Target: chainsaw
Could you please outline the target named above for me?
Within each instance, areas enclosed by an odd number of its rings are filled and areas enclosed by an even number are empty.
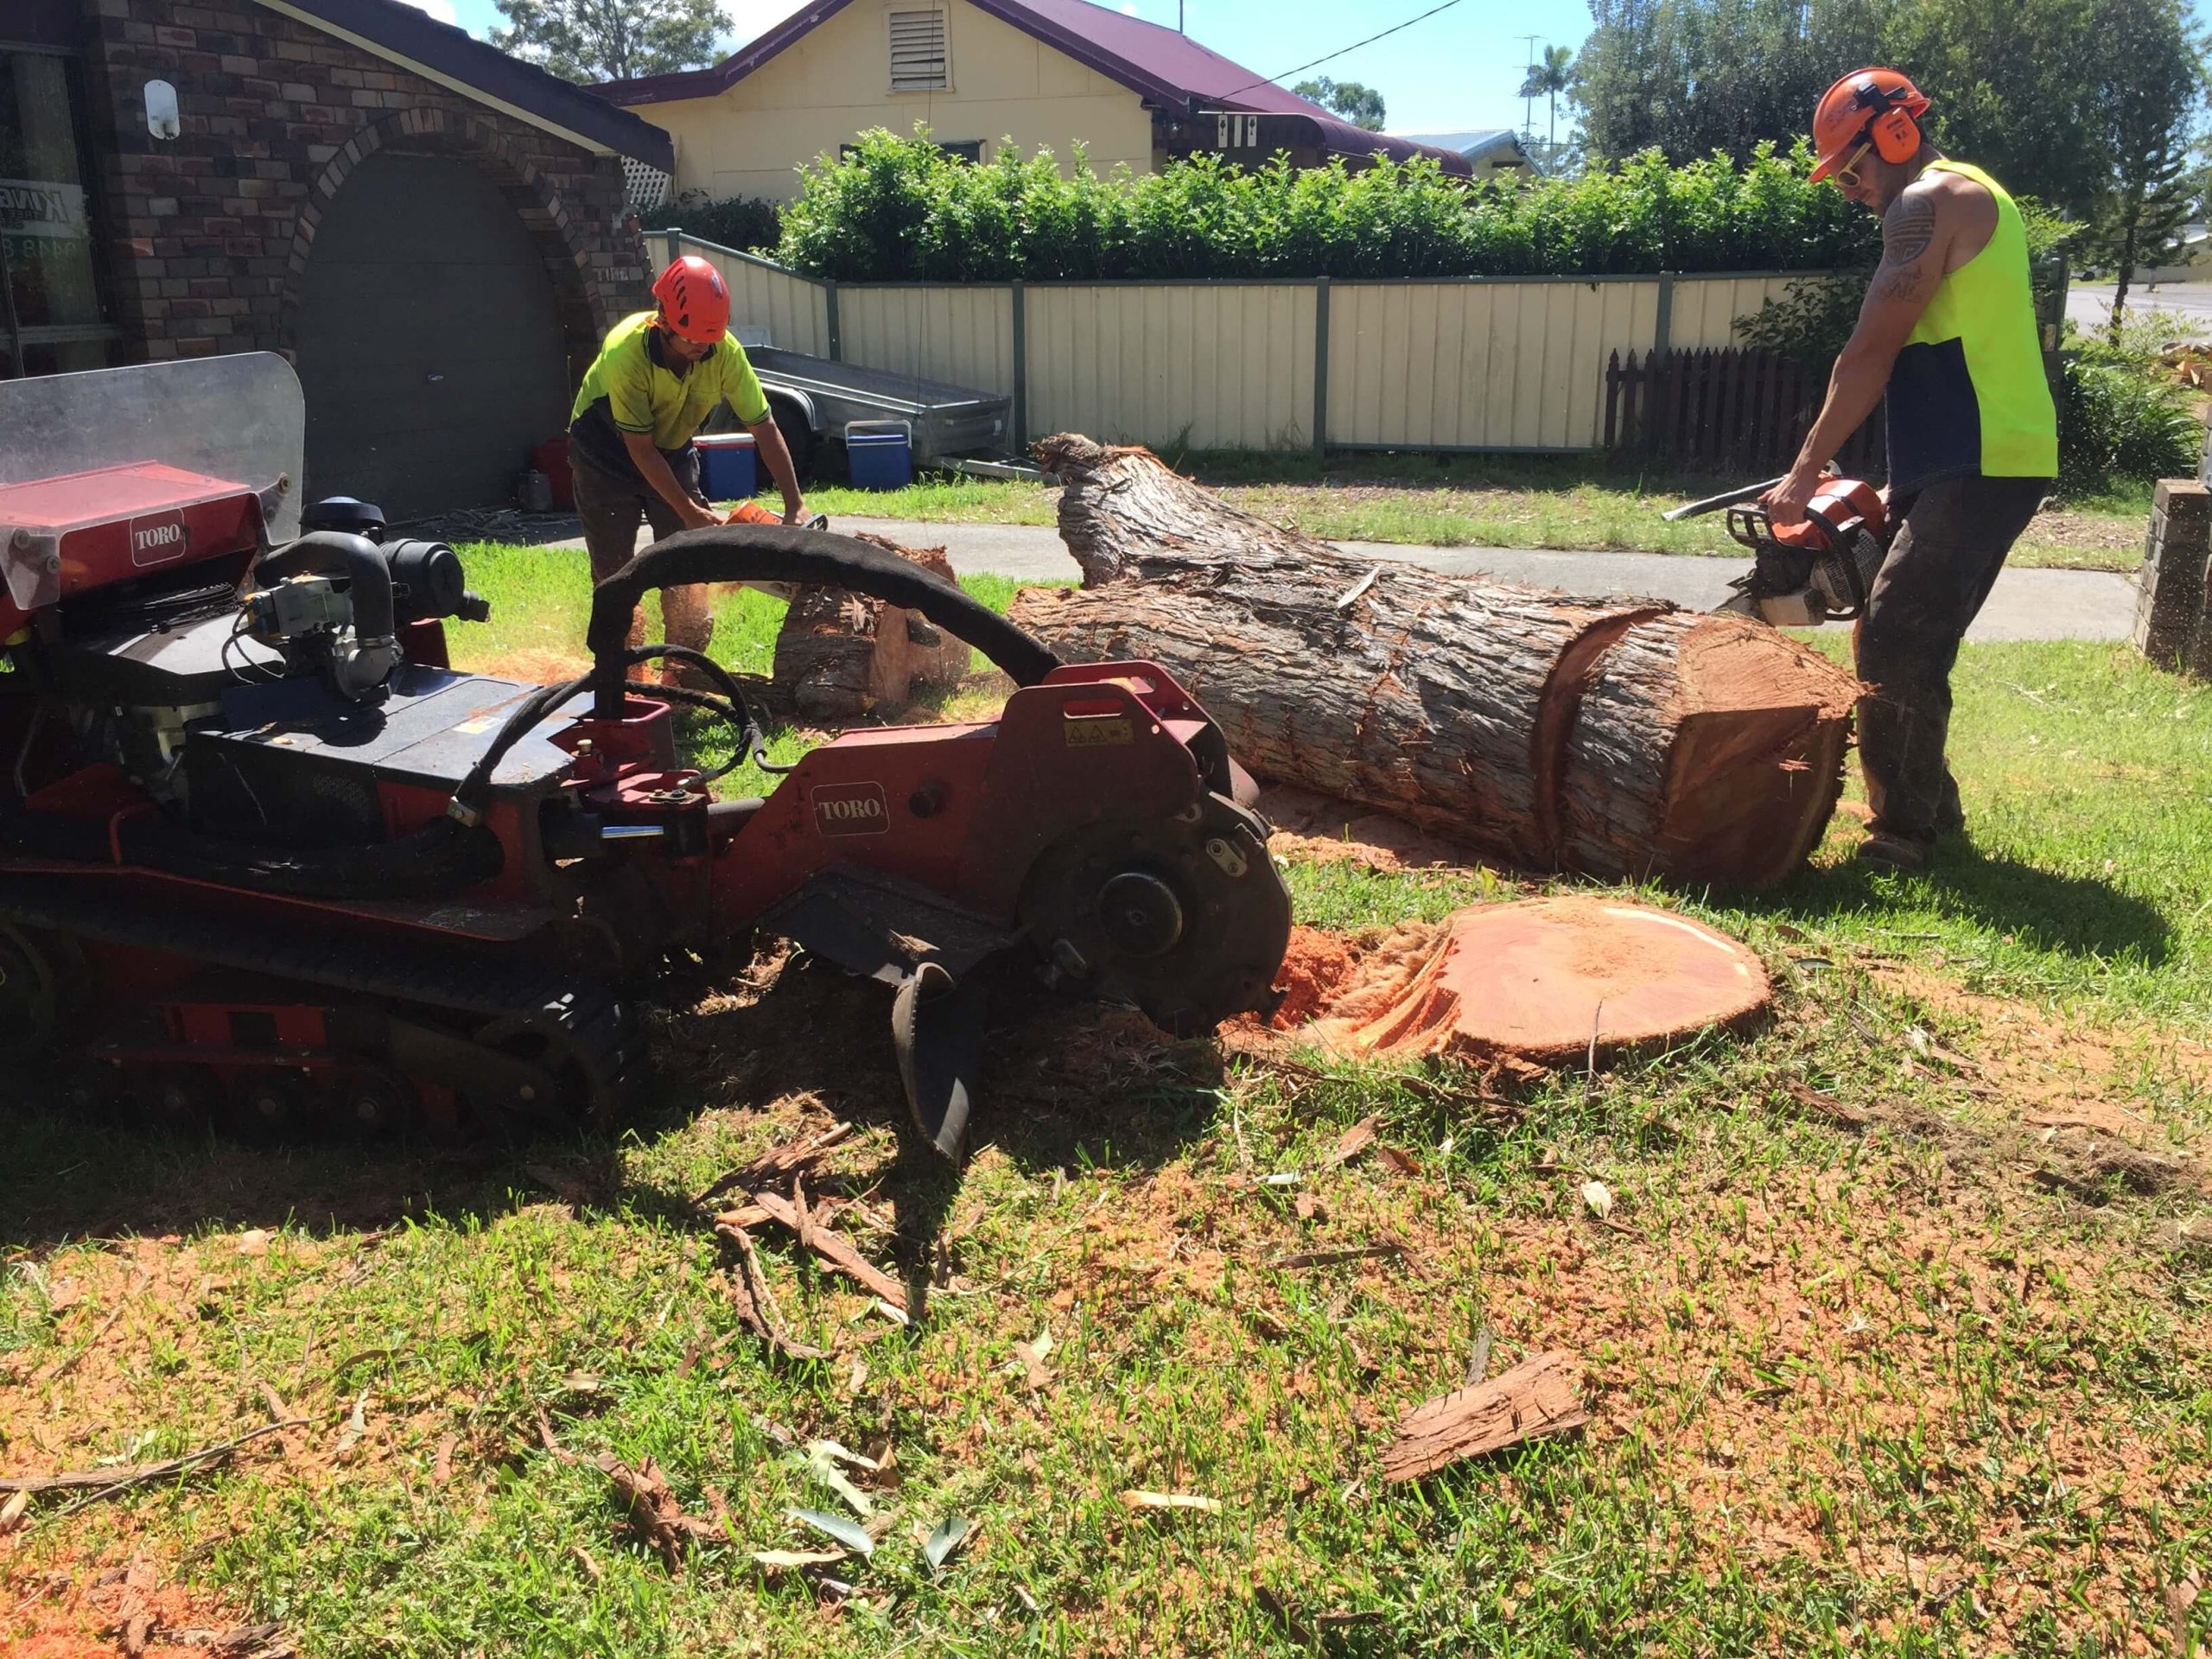
[[[1685,505],[1662,515],[1670,524],[1725,510],[1728,534],[1754,555],[1751,569],[1730,584],[1732,594],[1716,609],[1754,618],[1780,627],[1817,626],[1828,620],[1853,620],[1864,613],[1874,580],[1895,534],[1884,493],[1864,481],[1824,474],[1800,524],[1777,526],[1759,499],[1783,480],[1778,477]]]
[[[391,536],[375,506],[345,496],[302,503],[302,394],[290,365],[270,353],[244,353],[0,384],[0,1097],[31,1089],[73,1110],[130,1103],[155,1122],[283,1133],[615,1123],[648,1077],[641,1008],[677,977],[772,935],[887,990],[897,1071],[921,1138],[957,1158],[974,1107],[987,984],[1022,978],[1060,994],[1129,1003],[1179,1037],[1275,1006],[1291,901],[1221,729],[1164,668],[1140,660],[1070,664],[952,583],[876,545],[807,526],[738,521],[664,537],[594,590],[582,673],[553,686],[453,667],[445,629],[489,617],[452,546]],[[722,582],[833,586],[894,604],[981,651],[1014,688],[990,718],[847,732],[782,765],[767,755],[753,692],[701,652],[627,642],[638,604],[658,588]],[[721,793],[715,784],[750,759],[771,783],[762,795]],[[727,734],[713,755],[678,729],[677,714]],[[651,663],[693,670],[705,686],[651,683]]]

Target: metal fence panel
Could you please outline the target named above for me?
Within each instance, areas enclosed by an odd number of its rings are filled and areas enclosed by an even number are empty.
[[[1784,296],[1791,284],[1808,275],[1761,275],[1713,277],[1675,276],[1669,344],[1674,349],[1725,348],[1740,344],[1734,332],[1735,319],[1756,313],[1767,300]]]
[[[890,287],[842,286],[838,295],[842,358],[856,364],[1010,397],[1015,388],[1012,289],[1006,285]]]
[[[1626,346],[1649,350],[1656,322],[1659,282],[1654,278],[1633,282],[1336,283],[1332,284],[1327,442],[1336,446],[1457,449],[1582,449],[1600,443],[1606,352]]]
[[[1310,283],[1206,283],[1029,285],[1025,291],[1028,425],[1033,434],[1076,429],[1103,441],[1163,443],[1176,440],[1199,448],[1282,448],[1311,447],[1316,296]]]
[[[1313,446],[1318,367],[1323,371],[1322,442],[1335,447],[1454,450],[1592,450],[1603,447],[1608,358],[1732,346],[1735,321],[1814,273],[1332,282],[1325,340],[1317,343],[1318,284],[1306,281],[1141,281],[1010,284],[828,284],[693,238],[656,233],[713,260],[731,284],[735,320],[767,327],[776,346],[1014,397],[1029,435],[1076,429],[1106,441],[1271,449]]]

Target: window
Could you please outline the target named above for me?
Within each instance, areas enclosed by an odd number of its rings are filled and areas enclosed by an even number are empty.
[[[950,89],[946,14],[934,7],[927,10],[894,10],[888,13],[889,44],[891,69],[889,88],[893,92]]]
[[[114,328],[106,321],[101,300],[87,207],[81,99],[73,61],[48,52],[0,47],[0,377],[105,366]]]

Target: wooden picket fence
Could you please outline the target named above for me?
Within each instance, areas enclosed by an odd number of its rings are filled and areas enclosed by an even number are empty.
[[[1686,472],[1751,477],[1784,471],[1793,460],[1826,391],[1826,373],[1778,353],[1756,348],[1705,349],[1644,353],[1612,352],[1607,368],[1604,439],[1605,449],[1666,464]],[[1878,480],[1886,473],[1883,421],[1879,407],[1837,454],[1836,463],[1847,474]]]

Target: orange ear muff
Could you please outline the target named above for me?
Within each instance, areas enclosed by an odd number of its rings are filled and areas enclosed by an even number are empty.
[[[1875,118],[1871,124],[1871,131],[1877,154],[1885,162],[1895,164],[1910,161],[1919,150],[1922,140],[1917,124],[1908,111],[1901,108],[1892,110]]]

